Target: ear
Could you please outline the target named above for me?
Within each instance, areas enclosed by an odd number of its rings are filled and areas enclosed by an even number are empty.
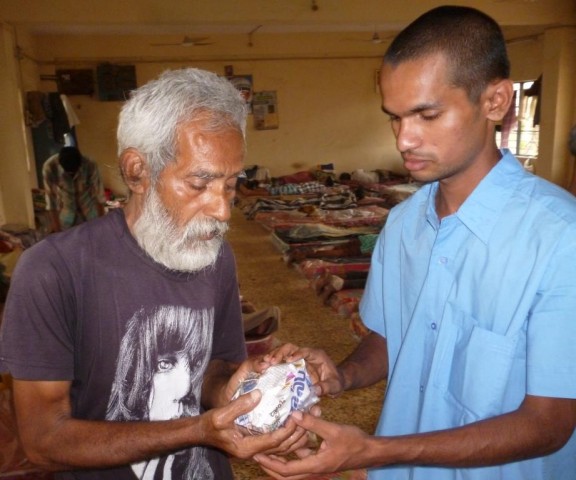
[[[485,113],[487,118],[495,122],[501,121],[509,110],[513,97],[513,83],[508,79],[501,79],[489,84],[484,93],[484,99]]]
[[[121,153],[120,160],[120,167],[123,179],[131,191],[136,194],[142,194],[147,190],[150,185],[150,172],[146,161],[143,155],[136,149],[132,148],[128,148]]]

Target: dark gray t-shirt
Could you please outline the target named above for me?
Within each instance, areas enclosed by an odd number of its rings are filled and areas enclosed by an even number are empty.
[[[12,277],[0,337],[0,371],[12,373],[13,378],[31,380],[72,380],[71,399],[74,418],[117,421],[150,420],[196,415],[201,411],[200,396],[203,374],[211,358],[239,362],[246,357],[234,257],[229,245],[225,242],[215,266],[194,274],[171,271],[149,258],[129,233],[122,210],[118,209],[105,216],[60,234],[52,235],[24,252]],[[131,479],[156,474],[155,479],[232,479],[232,474],[226,455],[213,449],[197,447],[151,462],[108,470],[60,473],[61,479]]]

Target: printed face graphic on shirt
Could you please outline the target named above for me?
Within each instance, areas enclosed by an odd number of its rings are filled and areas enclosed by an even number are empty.
[[[182,402],[186,397],[189,391],[191,378],[190,366],[187,357],[183,354],[161,354],[158,358],[156,369],[152,381],[152,390],[150,394],[149,405],[149,414],[150,420],[167,420],[181,417],[183,411]]]
[[[143,310],[136,312],[129,321],[121,343],[116,366],[116,371],[106,416],[107,420],[118,421],[157,421],[198,415],[200,411],[200,399],[203,376],[210,359],[213,327],[213,310],[193,310],[183,307],[163,306],[149,312]],[[194,447],[163,458],[155,458],[132,465],[132,470],[140,479],[204,478],[213,480],[213,473],[206,458],[206,450],[201,447]]]

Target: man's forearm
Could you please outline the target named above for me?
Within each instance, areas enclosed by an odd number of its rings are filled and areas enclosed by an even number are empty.
[[[220,447],[214,444],[219,438],[211,420],[211,412],[196,416],[164,421],[112,421],[79,419],[72,416],[69,398],[70,382],[39,382],[14,379],[14,401],[20,437],[27,455],[31,462],[50,470],[97,467],[102,468],[122,465],[135,462],[171,451],[195,445],[208,445]]]
[[[457,428],[426,433],[394,437],[369,437],[363,449],[366,456],[366,466],[377,466],[395,464],[438,466],[458,468],[489,466],[512,462],[549,454],[561,448],[570,437],[576,423],[576,400],[535,397],[526,397],[524,404],[516,411]]]
[[[128,422],[94,421],[71,419],[63,420],[60,426],[42,437],[37,438],[32,446],[25,444],[25,450],[31,462],[47,470],[68,470],[76,468],[104,468],[124,465],[164,454],[171,451],[202,444],[204,436],[201,417],[197,416],[166,421],[146,422]]]
[[[202,391],[202,405],[207,409],[219,407],[223,406],[229,403],[234,392],[230,392],[227,387],[231,377],[238,370],[238,365],[222,360],[212,360],[209,364],[204,376]]]
[[[376,333],[372,332],[364,338],[355,350],[343,362],[338,365],[338,370],[340,374],[344,390],[349,390],[366,387],[374,384],[381,380],[386,379],[388,374],[388,359],[386,339]]]

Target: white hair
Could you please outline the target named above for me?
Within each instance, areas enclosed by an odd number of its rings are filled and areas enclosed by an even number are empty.
[[[134,148],[145,156],[154,182],[167,164],[175,160],[177,140],[176,138],[177,128],[180,124],[200,119],[199,126],[203,131],[219,131],[231,128],[238,130],[245,139],[247,109],[245,101],[238,90],[225,78],[208,71],[192,68],[177,70],[167,70],[156,79],[133,91],[129,99],[123,106],[120,114],[117,135],[119,155],[128,148]]]
[[[172,270],[187,272],[195,272],[214,265],[218,258],[225,234],[228,229],[228,224],[210,217],[190,220],[187,225],[180,227],[176,224],[169,212],[162,203],[155,189],[151,187],[147,192],[142,213],[133,226],[134,236],[142,249],[155,261]],[[210,240],[201,239],[206,235],[211,236]]]

